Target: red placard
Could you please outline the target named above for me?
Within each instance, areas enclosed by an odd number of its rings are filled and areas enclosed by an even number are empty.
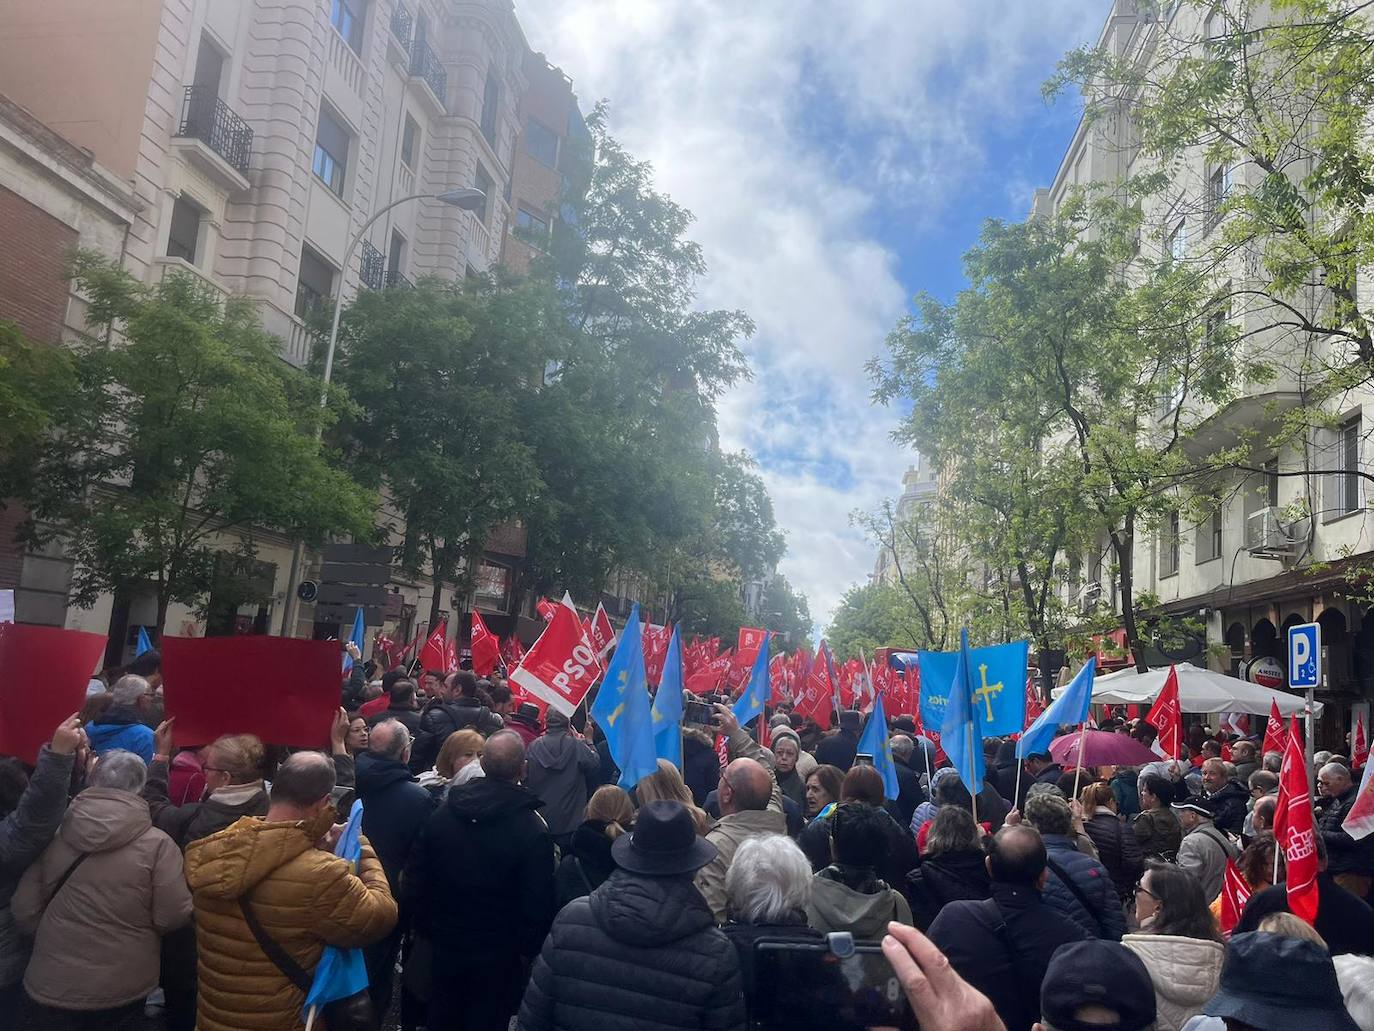
[[[327,742],[332,718],[340,703],[339,642],[306,640],[266,636],[237,636],[204,638],[164,638],[161,648],[166,714],[176,718],[175,734],[178,745],[207,744],[223,734],[254,734],[266,743],[305,748],[323,747]]]
[[[83,706],[87,686],[104,652],[108,638],[102,635],[46,626],[6,623],[0,625],[0,723],[0,753],[13,756],[27,763],[35,763],[41,746],[50,740],[54,729]]]

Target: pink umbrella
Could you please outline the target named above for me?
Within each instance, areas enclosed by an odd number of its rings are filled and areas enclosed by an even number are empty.
[[[1159,756],[1138,741],[1124,734],[1089,729],[1082,736],[1084,744],[1084,758],[1081,765],[1088,766],[1110,765],[1137,766],[1160,760]],[[1067,769],[1071,769],[1080,765],[1079,748],[1080,732],[1073,732],[1054,739],[1050,745],[1050,752],[1054,760]]]

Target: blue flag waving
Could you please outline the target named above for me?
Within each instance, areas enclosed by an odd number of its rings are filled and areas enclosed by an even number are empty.
[[[348,640],[356,646],[361,654],[364,644],[364,610],[361,606],[356,609],[355,619]],[[343,671],[347,672],[351,670],[353,663],[352,657],[345,652],[343,660]]]
[[[900,792],[895,767],[891,752],[889,734],[883,703],[883,696],[878,694],[856,749],[857,753],[872,755],[874,769],[883,777],[885,797],[889,800],[895,800]]]
[[[1087,663],[1076,675],[1061,695],[1052,702],[1030,727],[1026,729],[1017,743],[1016,756],[1020,759],[1047,751],[1059,725],[1084,723],[1088,716],[1096,667],[1096,656],[1091,656]]]
[[[367,989],[369,984],[363,952],[360,948],[343,949],[333,946],[326,946],[316,967],[312,984],[303,1004],[303,1018],[306,1025],[311,1025],[311,1011],[336,1000],[346,998]],[[349,862],[352,872],[356,875],[361,855],[361,826],[363,802],[355,801],[335,849],[335,854]]]
[[[984,772],[980,711],[976,705],[969,667],[972,654],[967,646],[967,630],[961,632],[961,649],[955,656],[955,667],[947,694],[948,702],[944,711],[944,721],[940,726],[941,745],[964,784],[975,796],[981,790]]]
[[[967,650],[967,679],[971,686],[983,733],[989,736],[1000,736],[1021,732],[1025,721],[1025,684],[1027,673],[1029,642],[1022,641]],[[921,687],[920,709],[923,724],[933,728],[943,726],[949,698],[943,687],[954,682],[955,667],[961,652],[923,652],[917,656]]]
[[[657,760],[643,651],[642,630],[637,602],[627,622],[589,714],[605,734],[611,757],[621,772],[618,784],[628,791],[644,777],[657,771]]]
[[[771,693],[768,669],[771,633],[766,633],[761,644],[745,689],[736,702],[732,710],[736,719],[742,727],[765,712],[765,704]]]
[[[651,710],[656,754],[658,758],[668,760],[681,770],[683,765],[681,723],[684,711],[683,700],[684,685],[680,628],[680,624],[674,628],[667,652],[663,671]]]
[[[153,648],[145,627],[140,626],[138,632],[136,644],[135,657],[140,656]]]

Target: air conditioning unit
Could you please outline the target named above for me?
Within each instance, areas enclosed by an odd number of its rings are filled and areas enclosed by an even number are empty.
[[[1090,582],[1085,585],[1080,596],[1080,610],[1085,613],[1089,612],[1101,601],[1103,594],[1103,587],[1101,582]]]
[[[1248,516],[1246,520],[1245,546],[1247,551],[1258,557],[1281,559],[1295,554],[1297,543],[1292,532],[1293,528],[1281,522],[1279,509],[1272,507],[1266,507]]]

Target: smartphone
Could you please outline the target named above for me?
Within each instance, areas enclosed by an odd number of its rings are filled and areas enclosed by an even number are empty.
[[[683,720],[684,724],[691,724],[703,726],[714,726],[715,711],[713,706],[705,702],[691,701],[684,704]]]
[[[866,753],[857,753],[854,760],[853,766],[874,766],[874,758],[872,754]]]
[[[750,1026],[757,1031],[862,1031],[874,1027],[893,1027],[905,1031],[920,1031],[897,976],[876,944],[856,945],[848,932],[828,934],[823,941],[760,939],[755,945],[755,994]]]

